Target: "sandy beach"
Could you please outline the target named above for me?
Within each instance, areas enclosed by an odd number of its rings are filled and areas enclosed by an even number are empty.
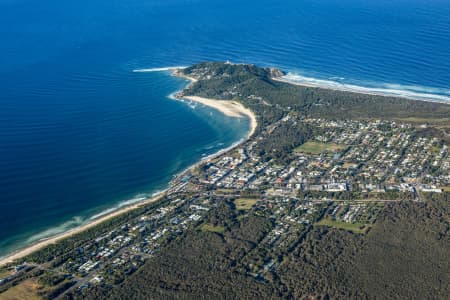
[[[172,73],[172,75],[178,77],[186,79],[190,81],[190,83],[184,88],[189,88],[192,84],[198,81],[197,79],[186,75],[182,72],[184,70],[179,68],[173,68],[175,69],[171,69]]]
[[[250,120],[250,129],[248,137],[252,136],[255,131],[257,126],[257,122],[256,117],[253,112],[249,109],[245,107],[240,103],[236,101],[219,100],[204,98],[196,96],[183,96],[183,99],[185,99],[199,103],[217,110],[230,117],[238,117],[236,118],[248,117]]]
[[[156,196],[130,206],[125,207],[121,209],[117,210],[98,218],[86,224],[75,228],[68,231],[47,239],[42,240],[32,245],[3,258],[0,261],[0,266],[10,263],[17,259],[24,257],[46,246],[52,244],[93,227],[105,221],[140,207],[147,204],[158,201],[165,196],[166,192],[165,190]]]
[[[321,85],[303,82],[297,82],[286,79],[282,77],[271,77],[272,80],[285,83],[299,86],[315,88],[329,90],[347,92],[359,94],[363,94],[376,96],[387,97],[400,98],[409,100],[429,102],[450,105],[450,101],[442,100],[434,99],[436,100],[428,99],[415,98],[412,96],[401,95],[389,94],[384,93],[381,91],[379,92],[361,89],[362,90],[356,90],[351,88],[344,85],[340,87],[321,86]]]
[[[166,195],[167,189],[156,196],[129,206],[124,207],[102,216],[84,225],[77,227],[65,232],[40,241],[0,259],[0,267],[26,256],[47,246],[91,228],[105,221],[150,203],[158,201]],[[183,97],[184,99],[197,102],[217,110],[228,116],[237,118],[248,117],[250,120],[250,128],[247,139],[226,149],[223,149],[196,163],[181,173],[181,174],[203,163],[237,147],[253,135],[257,127],[257,120],[255,115],[250,109],[246,108],[240,103],[236,101],[215,100],[193,96]],[[183,75],[176,70],[172,73],[176,76],[185,78],[191,81],[190,85],[196,81],[196,79]]]
[[[250,121],[250,130],[248,136],[248,138],[253,135],[257,127],[257,120],[255,114],[249,109],[240,103],[236,101],[226,100],[221,100],[206,98],[195,96],[184,96],[179,97],[175,97],[175,99],[184,99],[199,103],[217,110],[230,117],[248,117]],[[181,72],[181,69],[175,69],[172,73],[173,76],[184,78],[189,80],[190,84],[186,88],[198,81],[195,78],[188,76]]]

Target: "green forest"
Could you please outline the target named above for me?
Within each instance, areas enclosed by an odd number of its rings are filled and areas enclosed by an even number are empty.
[[[99,287],[91,293],[83,296],[92,299],[106,298],[117,299],[250,299],[258,298],[271,299],[413,299],[445,299],[450,292],[448,281],[450,254],[448,250],[449,224],[449,201],[448,194],[440,198],[431,198],[425,203],[402,202],[386,206],[371,229],[367,234],[358,234],[350,231],[315,225],[306,235],[297,236],[292,248],[280,255],[281,266],[269,273],[264,280],[256,280],[246,275],[241,263],[245,261],[246,254],[253,251],[271,251],[271,249],[258,249],[258,242],[272,226],[271,221],[263,216],[251,215],[243,219],[237,217],[238,212],[234,209],[232,203],[222,203],[209,217],[209,222],[220,224],[224,229],[223,233],[207,232],[199,228],[178,239],[165,250],[113,290]]]
[[[438,195],[426,195],[426,202],[403,201],[384,205],[373,224],[363,230],[354,230],[318,224],[300,226],[284,248],[276,250],[262,243],[264,236],[275,227],[274,220],[258,209],[247,212],[239,209],[234,201],[220,201],[204,223],[174,241],[162,252],[125,280],[122,284],[111,289],[99,286],[91,292],[81,296],[93,299],[103,298],[118,299],[312,299],[445,299],[450,293],[448,275],[450,270],[449,231],[449,192]],[[184,95],[194,95],[223,100],[238,100],[255,112],[259,122],[259,131],[288,115],[330,119],[386,119],[431,124],[427,133],[418,129],[418,134],[431,134],[448,142],[448,121],[450,117],[450,107],[446,105],[398,98],[368,95],[291,85],[271,79],[282,75],[282,71],[250,65],[233,65],[221,63],[201,63],[185,69],[184,74],[200,79],[183,92]],[[280,126],[271,131],[271,136],[258,144],[258,152],[268,160],[274,159],[286,164],[293,158],[287,154],[320,132],[309,126],[300,123],[295,126]],[[270,265],[266,257],[275,257],[279,264],[276,269],[267,268],[264,278],[254,278],[248,275],[252,267]],[[314,218],[320,219],[323,212],[319,212]],[[344,200],[351,196],[343,195]],[[392,193],[392,197],[401,197]]]
[[[279,70],[251,65],[207,62],[178,71],[197,80],[176,96],[196,95],[221,101],[236,100],[254,112],[258,120],[258,127],[254,135],[240,146],[185,172],[174,179],[159,201],[144,205],[42,249],[0,269],[0,274],[10,274],[0,284],[0,299],[262,299],[447,299],[450,294],[450,189],[446,175],[437,162],[448,162],[450,106],[445,104],[331,90],[289,84],[278,80],[285,74]],[[405,182],[412,165],[421,170],[415,178],[444,183],[438,188],[414,184]],[[376,180],[356,176],[363,169],[367,172],[376,166],[383,175]],[[224,183],[231,172],[240,172],[229,187],[216,184],[220,178]],[[340,174],[331,174],[326,182],[320,181],[332,162]],[[309,176],[316,182],[296,181],[288,187],[287,179]],[[397,167],[407,157],[410,164],[401,174]],[[341,158],[354,149],[355,156],[347,161]],[[335,141],[343,135],[349,135],[350,142]],[[329,122],[341,121],[341,127],[328,127]],[[383,165],[396,155],[389,170]],[[375,158],[381,152],[386,153],[381,162]],[[396,189],[382,189],[378,182]],[[351,137],[360,133],[358,143]],[[393,140],[390,155],[386,149]],[[373,155],[359,161],[367,152]],[[245,186],[247,178],[254,180]],[[411,150],[412,140],[417,147]]]

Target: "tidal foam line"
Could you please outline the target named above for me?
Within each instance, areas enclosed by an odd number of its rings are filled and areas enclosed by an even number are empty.
[[[290,72],[281,78],[284,81],[291,83],[314,87],[324,88],[344,91],[387,96],[401,97],[417,100],[441,102],[450,103],[450,91],[449,89],[420,86],[383,83],[370,83],[367,85],[379,85],[377,86],[362,86],[330,80],[314,78],[305,76],[295,73]]]
[[[134,198],[126,200],[121,202],[115,206],[104,210],[97,214],[92,216],[88,219],[93,220],[94,220],[102,216],[106,215],[119,209],[126,206],[140,202],[141,202],[149,198],[149,196],[145,195],[139,195]]]
[[[169,71],[179,69],[183,69],[188,68],[185,66],[176,66],[172,67],[168,67],[154,68],[134,69],[133,72],[138,73],[152,72],[156,72]]]
[[[31,243],[45,239],[56,235],[67,231],[71,229],[81,225],[85,222],[83,218],[79,216],[76,216],[71,219],[61,224],[45,230],[41,232],[34,235],[27,239],[27,243]]]

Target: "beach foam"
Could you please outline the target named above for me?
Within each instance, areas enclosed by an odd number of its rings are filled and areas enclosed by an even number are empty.
[[[130,199],[123,201],[119,203],[115,206],[104,210],[99,213],[92,216],[88,219],[92,220],[96,219],[102,216],[106,215],[119,209],[126,206],[141,202],[149,198],[150,197],[145,194],[140,194]],[[153,196],[157,196],[154,193]]]
[[[83,224],[84,223],[84,219],[83,218],[79,216],[75,216],[69,220],[57,226],[50,228],[39,233],[34,235],[27,239],[26,244],[31,243],[45,239],[56,235],[67,231],[71,229],[79,226]]]
[[[333,77],[334,80],[321,79],[305,76],[298,73],[290,72],[281,78],[280,80],[295,84],[346,91],[380,95],[385,96],[393,96],[420,100],[442,102],[450,103],[450,89],[438,88],[414,85],[406,85],[387,83],[376,83],[368,82],[367,86],[363,86],[337,81],[345,79]]]
[[[187,67],[185,66],[176,66],[172,67],[168,67],[150,68],[138,69],[134,69],[133,72],[138,73],[153,72],[157,72],[170,71],[178,69],[184,69]]]

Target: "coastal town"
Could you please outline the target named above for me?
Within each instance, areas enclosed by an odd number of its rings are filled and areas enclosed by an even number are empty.
[[[190,230],[199,230],[220,235],[224,228],[207,222],[209,213],[222,202],[231,202],[242,219],[250,214],[263,215],[273,218],[273,226],[255,249],[247,254],[243,260],[247,275],[262,280],[267,272],[276,268],[284,252],[305,232],[314,226],[332,226],[360,234],[367,232],[385,203],[393,201],[422,201],[423,194],[444,192],[450,185],[450,158],[447,146],[439,143],[437,139],[417,136],[414,127],[409,124],[378,120],[366,121],[332,121],[320,119],[298,119],[289,115],[264,129],[260,133],[234,149],[200,164],[175,178],[163,198],[150,209],[120,223],[77,245],[44,262],[35,262],[31,259],[19,264],[10,264],[0,277],[0,289],[5,292],[31,277],[39,277],[43,286],[51,282],[51,290],[59,295],[80,294],[97,285],[119,285],[126,276],[134,272],[148,260],[152,259],[175,239]],[[287,165],[275,159],[268,160],[258,151],[259,145],[281,126],[291,126],[299,122],[321,130],[322,134],[315,136],[292,151],[285,160]],[[257,248],[270,248],[269,252],[262,257]]]
[[[354,197],[356,193],[372,193],[378,196],[392,193],[411,193],[412,199],[418,199],[421,192],[442,192],[450,183],[450,161],[447,145],[439,145],[437,138],[416,137],[411,125],[377,120],[372,122],[350,121],[332,121],[316,119],[309,119],[300,121],[325,130],[325,134],[318,136],[292,151],[289,165],[281,165],[274,161],[265,161],[257,153],[258,139],[239,149],[230,155],[224,156],[206,164],[200,183],[217,187],[216,188],[262,190],[271,195],[282,195],[297,196],[299,192],[322,192],[326,199],[337,200],[333,195],[325,193],[350,192],[352,200],[363,200]],[[286,123],[298,122],[287,117],[280,122]],[[260,135],[265,136],[278,125],[274,124],[271,128]]]
[[[0,0],[1,45],[0,49],[0,300],[446,300],[450,300],[450,0],[213,1],[197,0],[42,1]]]
[[[107,290],[120,286],[129,276],[138,271],[148,262],[156,261],[175,244],[194,233],[224,237],[231,229],[231,225],[239,227],[248,223],[261,222],[263,229],[259,229],[257,242],[251,242],[246,250],[232,263],[239,266],[236,272],[245,277],[260,282],[270,281],[277,270],[309,233],[318,228],[332,228],[356,235],[368,235],[386,205],[401,202],[425,203],[428,199],[450,192],[450,156],[447,142],[434,135],[427,134],[430,125],[380,118],[324,118],[301,114],[290,106],[272,105],[259,95],[236,92],[233,96],[244,97],[257,108],[267,108],[274,121],[261,122],[261,112],[258,116],[243,104],[189,97],[203,106],[215,101],[213,107],[240,118],[246,115],[251,118],[249,138],[230,149],[207,158],[173,178],[167,189],[156,197],[145,196],[142,203],[105,219],[91,227],[57,240],[22,256],[16,255],[14,260],[3,259],[0,271],[0,298],[26,290],[35,296],[50,299],[73,299],[82,298],[101,287]],[[197,74],[196,79],[205,77]]]

